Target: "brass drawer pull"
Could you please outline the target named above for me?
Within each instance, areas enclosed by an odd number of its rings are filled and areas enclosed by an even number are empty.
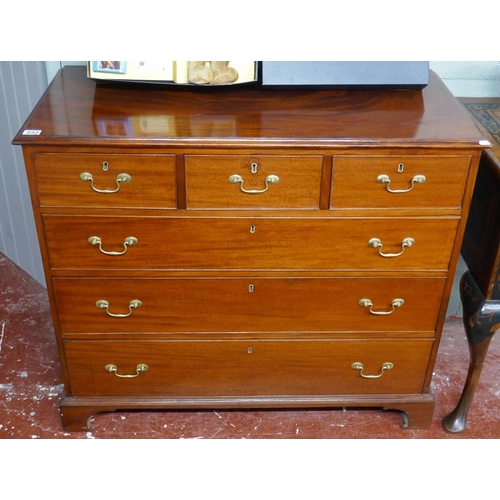
[[[105,300],[98,300],[95,304],[97,308],[101,309],[105,309],[105,312],[110,316],[116,318],[125,318],[131,316],[133,309],[136,309],[142,306],[142,302],[136,299],[129,302],[129,313],[125,314],[118,314],[109,312],[109,302]]]
[[[411,186],[407,189],[391,189],[390,186],[391,181],[388,175],[383,174],[376,177],[376,182],[382,184],[386,184],[386,190],[391,193],[405,193],[409,192],[413,189],[416,184],[423,184],[426,180],[426,176],[419,174],[414,176],[411,181]]]
[[[388,258],[397,257],[403,254],[405,247],[411,247],[415,242],[414,238],[409,237],[403,239],[401,244],[402,248],[401,252],[397,253],[388,253],[386,254],[382,253],[382,241],[378,238],[373,238],[368,241],[369,245],[375,248],[379,248],[379,255]]]
[[[240,190],[245,193],[250,194],[260,194],[265,192],[269,189],[269,185],[273,184],[277,184],[279,181],[279,177],[276,175],[270,175],[266,177],[265,182],[266,187],[261,190],[248,190],[243,188],[243,179],[239,174],[234,174],[229,177],[229,182],[235,184],[240,183]]]
[[[354,362],[351,366],[352,369],[359,370],[360,372],[360,376],[363,378],[369,379],[373,379],[380,378],[386,370],[391,370],[394,366],[394,364],[390,362],[386,362],[382,364],[380,373],[377,375],[366,375],[362,372],[364,367],[362,363],[358,362]]]
[[[371,308],[373,308],[373,304],[371,300],[364,298],[359,301],[359,305],[366,308],[369,308],[369,312],[374,315],[389,315],[393,313],[395,309],[400,307],[404,304],[404,300],[400,298],[393,299],[391,303],[392,310],[388,311],[375,311]]]
[[[100,237],[96,236],[92,236],[88,238],[88,241],[91,245],[100,247],[98,248],[103,254],[111,256],[117,256],[125,254],[127,251],[129,246],[132,246],[138,243],[138,239],[132,236],[130,237],[126,237],[123,244],[124,250],[120,252],[110,251],[105,251],[102,247],[102,241]]]
[[[118,368],[117,367],[117,366],[113,364],[109,364],[105,365],[105,370],[111,373],[114,373],[115,376],[122,378],[133,378],[137,377],[143,372],[147,371],[150,367],[146,364],[141,364],[143,363],[136,365],[136,373],[131,375],[122,375],[117,373]]]
[[[132,179],[130,175],[126,173],[121,173],[117,175],[116,179],[116,183],[117,187],[113,190],[106,190],[108,189],[103,190],[96,188],[94,184],[94,180],[92,174],[86,172],[82,172],[79,177],[83,181],[90,181],[92,189],[97,193],[106,194],[111,194],[116,193],[121,189],[121,184],[125,184],[131,182]]]

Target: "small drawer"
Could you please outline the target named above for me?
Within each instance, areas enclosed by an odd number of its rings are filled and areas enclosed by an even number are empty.
[[[375,218],[357,219],[353,218],[261,217],[187,217],[177,216],[149,217],[63,216],[50,214],[43,217],[50,262],[53,269],[135,270],[139,269],[166,270],[369,270],[401,271],[422,270],[444,271],[448,269],[451,252],[455,240],[458,218]]]
[[[140,154],[142,155],[75,153],[44,153],[33,155],[39,202],[41,206],[112,208],[176,208],[177,201],[175,171],[175,155]]]
[[[418,394],[422,392],[433,341],[424,339],[408,340],[257,340],[248,338],[248,340],[136,341],[112,341],[68,340],[64,342],[73,396],[78,397],[125,396],[198,397],[225,396],[234,397],[350,395],[360,394]]]
[[[54,278],[54,287],[62,333],[204,332],[208,333],[239,332],[404,332],[424,332],[433,336],[440,307],[445,278],[326,278],[304,277],[264,278],[260,277],[238,278],[104,278],[61,278]]]
[[[189,155],[185,157],[187,209],[225,209],[230,208],[241,209],[262,208],[285,209],[319,209],[323,156],[278,156],[258,155],[254,156],[238,155]]]
[[[354,208],[461,208],[471,158],[467,156],[356,156],[334,157],[333,168],[333,178],[330,207],[335,209]]]

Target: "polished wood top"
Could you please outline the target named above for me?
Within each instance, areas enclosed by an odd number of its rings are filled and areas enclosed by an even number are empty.
[[[120,146],[125,145],[173,146],[178,145],[228,146],[297,147],[333,146],[338,147],[382,146],[389,147],[424,145],[428,146],[477,147],[484,138],[465,111],[437,76],[431,72],[429,85],[422,90],[351,90],[283,90],[252,86],[236,86],[212,88],[94,81],[86,76],[86,68],[82,66],[66,66],[58,74],[14,140],[13,144],[80,145],[95,143]],[[21,135],[25,129],[41,131],[40,135]]]

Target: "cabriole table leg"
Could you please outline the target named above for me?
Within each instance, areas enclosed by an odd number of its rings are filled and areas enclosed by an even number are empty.
[[[471,274],[468,270],[462,277],[460,284],[460,291],[463,309],[463,319],[470,355],[469,370],[461,397],[455,409],[443,419],[443,426],[448,432],[458,433],[463,431],[467,425],[467,415],[474,396],[491,339],[496,331],[500,326],[500,301],[485,300]]]

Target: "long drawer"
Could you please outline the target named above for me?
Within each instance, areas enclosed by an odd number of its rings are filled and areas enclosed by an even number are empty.
[[[322,173],[323,157],[319,156],[255,155],[186,155],[185,160],[187,208],[200,209],[235,208],[282,208],[319,209],[320,188]]]
[[[333,179],[330,204],[331,208],[347,209],[352,208],[461,208],[464,194],[464,189],[471,160],[470,156],[396,156],[356,156],[334,157],[333,168]]]
[[[253,332],[404,331],[434,332],[445,279],[395,278],[250,278],[195,278],[133,279],[55,278],[54,285],[62,333],[163,332]]]
[[[39,202],[43,206],[129,208],[177,208],[177,199],[175,169],[175,155],[140,154],[142,155],[77,153],[37,153],[33,157]]]
[[[200,270],[214,269],[283,270],[341,269],[352,270],[447,270],[459,218],[352,218],[206,217],[126,217],[45,215],[43,219],[52,269],[131,269]]]
[[[119,396],[204,397],[215,396],[263,396],[359,394],[416,394],[421,393],[433,340],[386,340],[382,341],[346,340],[249,340],[223,341],[65,341],[65,349],[68,362],[73,397]]]

